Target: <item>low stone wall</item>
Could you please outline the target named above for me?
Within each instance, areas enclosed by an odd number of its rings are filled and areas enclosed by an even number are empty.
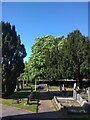
[[[80,94],[75,91],[74,90],[73,97],[72,99],[77,101],[81,106],[82,109],[86,111],[86,113],[90,113],[90,105],[86,100],[82,98]],[[55,102],[59,109],[63,108],[64,107],[59,101],[57,96],[54,96],[54,98]],[[79,109],[80,109],[80,108],[79,107]],[[81,109],[81,111],[82,111],[82,110]]]
[[[79,101],[79,103],[82,107],[84,103],[87,103],[87,101],[81,97],[81,95],[74,90],[73,93],[73,98],[75,101],[76,99],[78,103]]]
[[[87,110],[89,114],[90,112],[90,105],[86,100],[81,97],[81,95],[74,90],[73,93],[74,91],[73,96],[73,97],[76,101],[77,99],[77,103],[78,101],[80,105],[84,108],[85,108],[86,112]]]
[[[86,100],[82,98],[80,94],[77,94],[77,102],[79,102],[81,106],[83,106],[85,102],[86,103],[88,102]]]
[[[90,110],[87,103],[86,102],[85,100],[82,104],[83,107],[79,106],[81,107],[76,107],[72,106],[68,107],[70,106],[63,106],[58,99],[62,99],[67,100],[65,99],[70,100],[68,99],[73,100],[75,99],[71,98],[61,98],[54,96],[54,98],[55,102],[59,109],[64,108],[65,115],[66,114],[80,114],[78,115],[83,114],[88,114],[89,112],[88,111]],[[80,98],[79,99],[82,101],[82,99]],[[77,96],[80,97],[79,95]]]
[[[63,108],[62,104],[59,102],[56,96],[54,96],[54,98],[55,102],[59,109]]]

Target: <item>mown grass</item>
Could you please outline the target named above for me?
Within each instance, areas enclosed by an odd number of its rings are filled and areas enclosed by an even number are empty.
[[[26,110],[33,112],[37,112],[38,106],[39,95],[39,91],[38,90],[36,91],[33,90],[33,96],[31,100],[30,105],[26,106],[28,105],[24,105],[27,101],[27,96],[30,95],[31,91],[30,88],[25,88],[21,90],[13,93],[10,97],[6,99],[2,99],[2,104],[4,104],[10,106],[15,107]],[[21,99],[21,101],[17,104],[13,104],[13,101],[14,103],[17,99]]]
[[[30,105],[28,106],[23,105],[25,104],[26,100],[22,100],[21,103],[17,104],[13,104],[12,102],[14,101],[10,99],[3,99],[2,104],[5,104],[9,106],[15,107],[26,110],[34,112],[36,112],[37,108],[37,103],[38,105],[37,101],[32,101]]]
[[[59,90],[59,86],[49,86],[49,90]]]

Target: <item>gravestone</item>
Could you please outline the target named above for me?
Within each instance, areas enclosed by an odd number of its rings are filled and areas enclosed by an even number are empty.
[[[64,89],[64,84],[63,84],[62,88],[63,92],[65,88]]]
[[[74,90],[76,90],[76,83],[74,83]]]
[[[62,92],[62,85],[59,86],[60,92]]]
[[[88,101],[90,105],[90,87],[88,87]]]
[[[49,91],[49,85],[47,85],[47,91]]]
[[[74,83],[74,85],[73,96],[74,100],[77,100],[77,96],[76,87],[76,83]]]
[[[33,92],[31,92],[31,94],[27,96],[27,100],[25,104],[24,102],[24,105],[29,106],[30,105],[33,94]]]
[[[76,90],[73,90],[73,96],[74,100],[77,100],[77,94]]]

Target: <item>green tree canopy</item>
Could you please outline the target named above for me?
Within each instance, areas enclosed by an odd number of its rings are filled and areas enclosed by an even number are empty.
[[[63,79],[73,79],[81,81],[83,78],[87,78],[90,79],[90,43],[89,38],[81,34],[82,33],[78,30],[74,30],[74,31],[68,34],[67,37],[61,36],[60,36],[56,38],[54,36],[50,35],[39,38],[37,38],[35,43],[32,47],[32,53],[28,62],[28,67],[29,77],[31,81],[37,79],[35,78],[40,79],[56,80]]]
[[[0,25],[2,28],[2,33],[1,31],[2,37],[2,79],[3,77],[2,82],[2,90],[3,94],[12,94],[12,93],[15,89],[17,80],[17,76],[18,78],[21,72],[22,74],[24,67],[23,59],[26,55],[26,53],[25,48],[23,44],[21,44],[20,35],[17,35],[17,33],[15,29],[15,26],[11,26],[10,23],[6,22],[8,23],[1,22]]]

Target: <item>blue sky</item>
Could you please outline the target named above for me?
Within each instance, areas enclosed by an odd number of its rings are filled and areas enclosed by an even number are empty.
[[[63,35],[65,36],[71,32],[76,29],[79,29],[83,35],[89,36],[88,35],[88,3],[86,2],[80,2],[82,3],[76,2],[77,3],[73,2],[52,2],[25,2],[7,2],[2,4],[2,20],[6,22],[8,22],[7,21],[11,23],[11,25],[15,25],[17,33],[20,34],[22,43],[24,43],[27,53],[27,58],[26,56],[25,60],[28,60],[31,54],[31,47],[34,43],[35,42],[35,38],[45,36],[43,35],[48,35],[50,34],[56,37]]]

